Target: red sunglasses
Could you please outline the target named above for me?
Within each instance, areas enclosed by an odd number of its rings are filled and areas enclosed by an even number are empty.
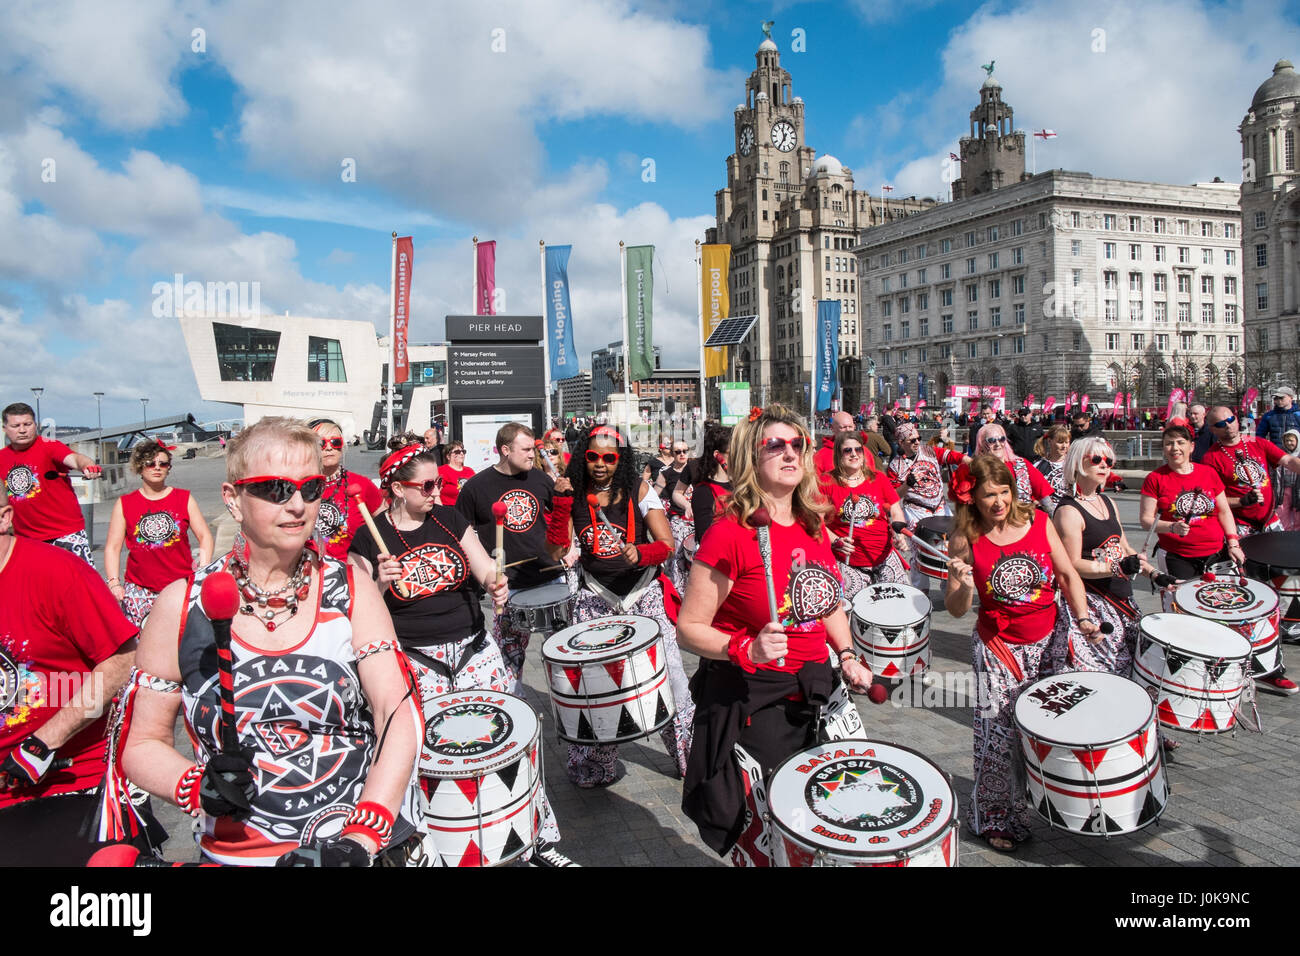
[[[805,439],[800,436],[792,439],[787,439],[775,437],[765,440],[762,445],[763,450],[775,454],[783,454],[787,444],[796,455],[802,454],[806,446]]]
[[[326,482],[324,475],[315,475],[299,480],[278,476],[256,476],[238,480],[233,483],[236,487],[240,487],[254,497],[276,504],[284,504],[291,500],[295,493],[300,493],[305,503],[315,502],[321,498]]]
[[[411,481],[398,481],[397,484],[408,487],[419,489],[425,497],[432,497],[435,493],[442,485],[442,478],[436,478],[421,482]]]
[[[341,437],[334,437],[332,438],[321,438],[321,446],[322,450],[327,450],[331,448],[335,450],[341,450],[344,446],[344,439]]]
[[[600,453],[592,450],[588,450],[585,455],[587,463],[592,463],[603,462],[609,465],[613,465],[617,463],[620,457],[618,452],[612,452]]]

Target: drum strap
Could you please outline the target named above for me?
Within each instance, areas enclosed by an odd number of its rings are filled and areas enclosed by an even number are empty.
[[[487,646],[487,634],[485,630],[480,630],[452,667],[446,662],[435,659],[420,651],[410,647],[404,649],[407,655],[441,676],[451,684],[459,673],[470,660]],[[457,646],[452,643],[449,647]]]
[[[1130,599],[1126,600],[1119,599],[1104,591],[1089,586],[1089,582],[1085,579],[1085,588],[1090,593],[1105,601],[1126,617],[1133,620],[1140,618],[1141,612]]]
[[[646,568],[626,595],[621,598],[605,587],[580,564],[578,568],[582,585],[604,601],[619,614],[628,614],[627,608],[633,607],[641,597],[654,583],[659,574],[659,566],[652,566]]]

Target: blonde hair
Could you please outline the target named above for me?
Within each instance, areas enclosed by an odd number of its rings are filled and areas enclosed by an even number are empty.
[[[969,474],[974,483],[971,490],[972,503],[956,502],[953,535],[962,537],[972,545],[985,531],[983,520],[975,503],[982,486],[988,484],[1006,486],[1012,491],[1012,502],[1008,517],[1008,525],[1023,526],[1033,521],[1035,506],[1018,500],[1015,495],[1016,489],[1016,480],[1006,462],[991,454],[983,454],[974,458],[969,465]]]
[[[1070,428],[1063,424],[1053,424],[1036,441],[1033,447],[1033,451],[1037,456],[1045,458],[1049,443],[1053,443],[1061,437],[1070,438]]]
[[[775,404],[763,410],[757,418],[742,422],[735,427],[730,440],[728,467],[733,490],[727,501],[726,513],[733,516],[744,526],[759,507],[766,507],[766,497],[758,481],[758,462],[764,431],[771,425],[785,425],[796,430],[804,442],[804,449],[800,456],[803,477],[793,493],[792,508],[794,516],[811,536],[820,537],[823,515],[830,510],[821,495],[814,464],[811,437],[800,417],[783,405]]]
[[[279,444],[290,447],[299,446],[309,452],[317,470],[320,470],[320,437],[301,420],[280,416],[266,417],[243,429],[227,443],[227,481],[233,483],[248,476],[248,462],[259,452],[271,446]]]

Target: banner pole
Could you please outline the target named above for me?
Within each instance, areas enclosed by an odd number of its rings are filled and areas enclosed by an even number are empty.
[[[477,249],[478,241],[477,236],[472,236],[472,243],[473,250],[472,255],[473,259],[472,278],[472,300],[471,315],[480,315],[478,310],[479,306],[477,275],[478,270]]]
[[[707,417],[706,366],[706,350],[704,344],[706,337],[704,329],[704,295],[702,253],[701,242],[697,239],[695,243],[697,266],[697,284],[699,299],[700,351],[700,403],[702,419]]]
[[[630,412],[627,408],[627,397],[630,390],[630,378],[628,336],[628,322],[629,318],[627,298],[626,265],[626,247],[624,241],[619,241],[621,269],[622,335],[623,379],[623,403],[629,429],[631,422]]]
[[[393,401],[395,384],[396,348],[396,333],[395,324],[396,302],[397,266],[396,242],[397,234],[394,230],[391,237],[392,246],[392,259],[390,277],[390,319],[389,328],[390,348],[386,394],[386,440],[393,438]]]
[[[552,416],[549,350],[550,326],[548,319],[546,277],[545,245],[544,240],[539,240],[539,253],[542,295],[543,340],[544,382],[545,392],[543,434],[551,427],[550,422]]]

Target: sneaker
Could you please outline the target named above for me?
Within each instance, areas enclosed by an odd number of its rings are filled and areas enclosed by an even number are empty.
[[[1291,696],[1300,692],[1300,685],[1282,675],[1273,675],[1255,679],[1255,685],[1258,690],[1283,696]]]
[[[559,851],[555,843],[537,843],[528,861],[531,866],[546,868],[575,867],[580,866]]]

